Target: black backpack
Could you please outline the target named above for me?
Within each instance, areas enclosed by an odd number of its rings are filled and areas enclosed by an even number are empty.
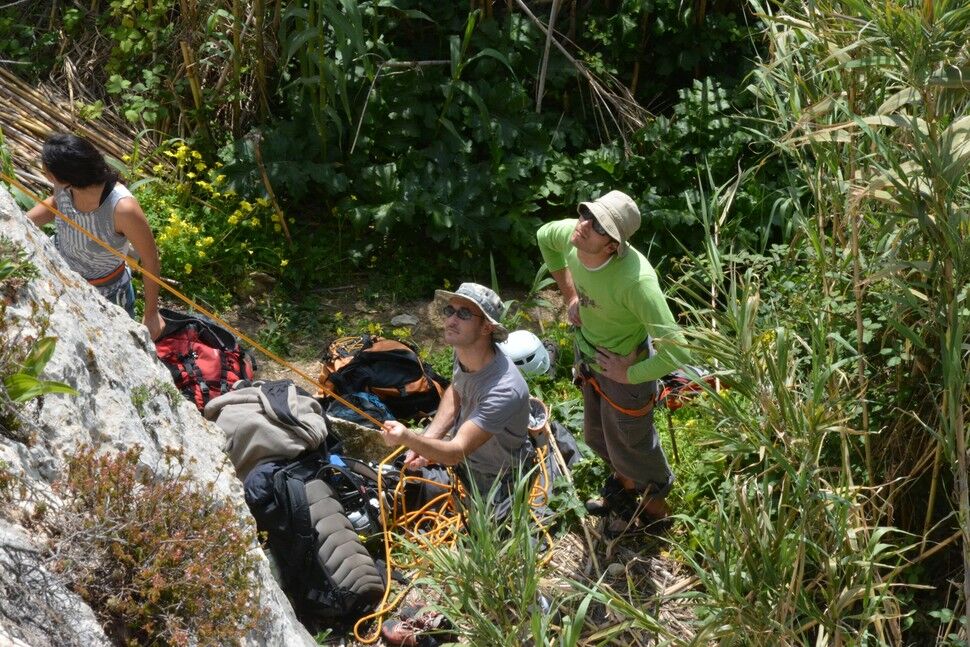
[[[321,360],[320,382],[329,390],[341,395],[363,392],[371,393],[379,398],[397,419],[410,420],[435,413],[449,382],[422,361],[415,348],[403,342],[369,335],[339,338],[331,343]]]
[[[331,464],[324,453],[313,451],[288,464],[263,463],[250,473],[245,482],[246,500],[261,532],[266,532],[268,546],[280,569],[283,587],[290,597],[298,617],[309,626],[323,624],[350,624],[376,607],[383,596],[385,586],[383,570],[361,541],[361,514],[369,525],[373,520],[364,509],[363,493],[351,490],[348,495],[346,482],[332,475],[341,468]],[[344,508],[343,500],[357,509]]]

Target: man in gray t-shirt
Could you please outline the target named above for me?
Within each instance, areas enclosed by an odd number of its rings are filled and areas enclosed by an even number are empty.
[[[465,462],[479,490],[484,494],[515,465],[528,463],[533,453],[527,429],[529,417],[529,391],[524,379],[518,369],[495,344],[508,336],[508,332],[499,322],[502,302],[494,291],[475,283],[463,283],[456,292],[436,291],[436,300],[444,303],[444,340],[454,348],[455,360],[451,386],[445,392],[435,416],[423,434],[415,434],[397,421],[386,422],[382,432],[385,443],[391,446],[406,445],[405,468],[418,468],[431,463],[453,466]]]

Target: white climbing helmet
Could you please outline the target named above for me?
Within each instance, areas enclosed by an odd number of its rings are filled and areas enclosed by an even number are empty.
[[[542,342],[535,334],[526,330],[517,330],[510,333],[507,340],[498,344],[499,348],[503,351],[524,374],[544,374],[550,370],[551,362],[549,354]]]

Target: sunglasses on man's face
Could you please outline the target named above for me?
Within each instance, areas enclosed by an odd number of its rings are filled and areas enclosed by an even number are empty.
[[[446,319],[456,314],[458,318],[466,321],[474,317],[484,318],[483,316],[473,312],[468,308],[464,306],[457,308],[451,305],[447,305],[442,309],[442,313]]]
[[[579,210],[579,219],[581,222],[589,220],[592,224],[592,228],[594,232],[602,236],[610,236],[607,232],[589,210],[585,208]]]

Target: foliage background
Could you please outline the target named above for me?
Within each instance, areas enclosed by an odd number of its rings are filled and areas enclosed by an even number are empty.
[[[965,419],[970,408],[967,333],[970,125],[968,102],[970,8],[955,0],[863,2],[655,1],[434,3],[421,0],[249,1],[96,0],[85,7],[45,1],[6,6],[0,16],[0,58],[15,60],[23,76],[103,88],[102,105],[84,106],[92,118],[109,105],[157,140],[158,149],[122,160],[160,240],[165,274],[219,307],[266,285],[277,285],[276,298],[300,304],[266,306],[284,323],[314,289],[341,281],[370,282],[373,294],[425,299],[434,287],[465,280],[512,285],[538,285],[534,231],[541,222],[571,215],[577,202],[614,188],[632,194],[647,217],[634,243],[658,266],[689,329],[696,360],[718,370],[728,392],[712,394],[682,420],[689,439],[675,499],[684,517],[668,547],[702,584],[689,594],[697,610],[695,644],[966,644],[970,551]],[[658,631],[646,604],[591,586],[588,594],[623,611],[629,626]],[[556,400],[556,416],[576,424],[564,359],[556,380],[531,384]],[[571,59],[547,43],[529,12],[548,23],[551,6],[560,7],[556,27]],[[593,460],[576,473],[583,495],[595,489],[606,471]]]

